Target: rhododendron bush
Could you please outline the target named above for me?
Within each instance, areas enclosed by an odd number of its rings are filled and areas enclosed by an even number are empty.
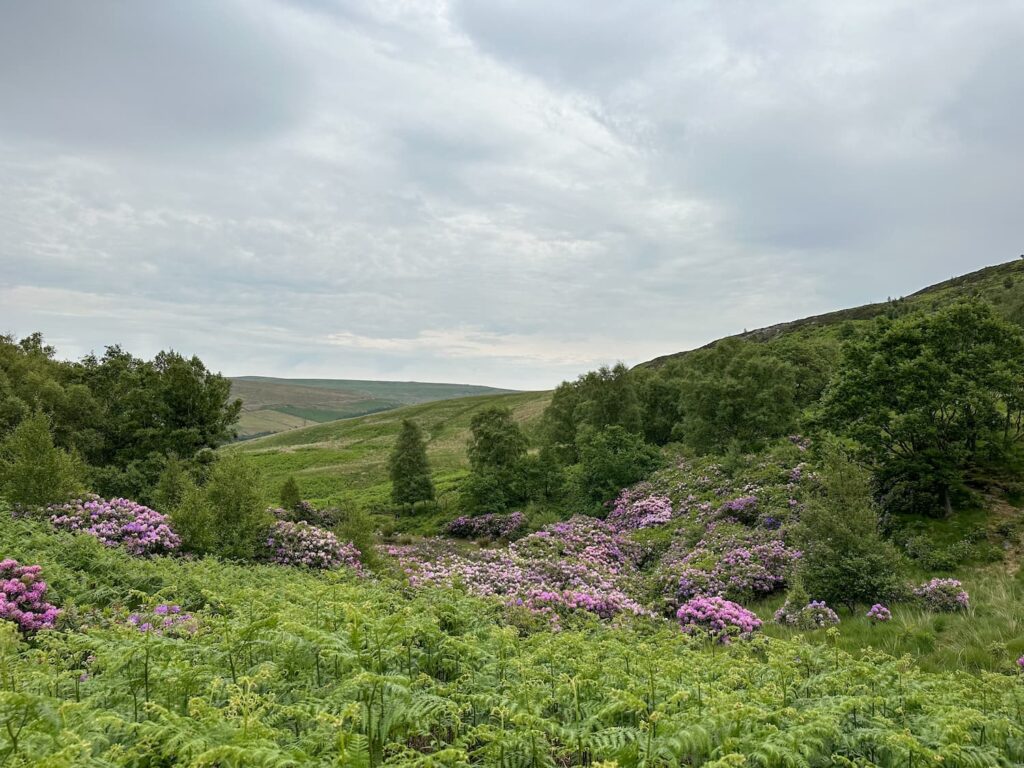
[[[46,583],[41,577],[41,567],[37,565],[22,565],[18,561],[8,558],[0,562],[0,618],[13,622],[26,632],[52,628],[60,612],[57,607],[45,601],[45,597],[48,587]]]
[[[776,623],[805,630],[810,630],[834,626],[840,623],[839,615],[823,601],[812,601],[804,605],[797,605],[788,600],[776,612],[774,616]]]
[[[57,528],[74,532],[81,532],[95,537],[106,546],[123,548],[132,555],[142,556],[166,553],[176,550],[180,545],[180,539],[170,526],[168,517],[136,502],[122,498],[104,500],[96,495],[49,507],[50,521]]]
[[[491,513],[478,516],[461,516],[449,522],[445,528],[445,532],[449,535],[462,538],[507,538],[521,531],[526,526],[526,517],[521,511],[508,514]]]
[[[958,580],[950,578],[934,578],[914,589],[914,594],[931,610],[942,612],[953,612],[966,609],[969,605],[969,595],[963,588],[962,583]]]
[[[285,521],[279,521],[273,525],[266,543],[272,562],[284,565],[301,566],[317,569],[333,569],[345,567],[357,570],[361,568],[359,550],[349,542],[341,542],[334,533],[303,522],[296,523]]]
[[[688,601],[679,608],[676,615],[684,632],[692,634],[707,634],[721,642],[728,642],[731,637],[745,637],[762,627],[762,622],[755,614],[734,602],[718,597],[699,597]]]

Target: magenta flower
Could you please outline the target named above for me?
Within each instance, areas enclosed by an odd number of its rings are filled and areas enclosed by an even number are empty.
[[[109,547],[121,547],[133,555],[142,556],[170,552],[180,547],[180,539],[171,528],[167,516],[128,499],[118,498],[107,500],[93,496],[48,508],[51,523],[57,528],[74,532],[81,532],[93,536]]]
[[[24,632],[53,628],[61,610],[44,600],[48,587],[41,578],[41,567],[37,565],[22,565],[15,560],[7,558],[0,563],[0,619],[12,620]]]
[[[283,565],[300,566],[316,569],[332,569],[347,567],[359,571],[361,567],[359,550],[350,542],[340,542],[333,533],[304,522],[296,523],[285,521],[275,523],[267,540],[266,545],[270,552],[270,561]]]

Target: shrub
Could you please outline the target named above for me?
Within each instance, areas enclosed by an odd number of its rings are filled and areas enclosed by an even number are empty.
[[[89,534],[108,547],[120,546],[132,555],[144,556],[175,551],[182,544],[179,536],[171,529],[167,516],[128,499],[118,498],[106,500],[93,496],[49,507],[51,524],[60,529]]]
[[[289,476],[283,484],[279,494],[280,503],[282,508],[286,510],[291,510],[296,508],[302,501],[301,495],[297,484],[293,476]]]
[[[60,610],[44,600],[48,588],[46,582],[41,579],[41,567],[37,565],[22,565],[17,561],[9,558],[0,562],[0,618],[15,622],[23,632],[27,632],[50,628],[54,626]]]
[[[802,606],[788,600],[775,613],[774,618],[777,623],[805,630],[811,630],[838,625],[840,620],[837,614],[822,601],[812,601]]]
[[[215,515],[212,507],[206,497],[205,491],[189,481],[186,485],[176,506],[170,516],[173,528],[179,534],[184,551],[200,555],[213,552],[216,546],[217,536]]]
[[[360,570],[360,552],[353,544],[340,542],[333,533],[305,523],[295,523],[282,521],[273,525],[266,543],[271,552],[271,561],[283,565],[301,566],[317,569],[333,569],[345,566]]]
[[[268,508],[268,512],[276,519],[292,522],[305,522],[321,528],[330,528],[338,524],[343,516],[341,512],[334,508],[327,508],[321,509],[306,501],[301,500],[291,507]]]
[[[520,511],[505,515],[497,514],[488,514],[475,517],[467,516],[462,516],[448,523],[445,528],[445,532],[452,536],[464,538],[479,538],[484,537],[493,539],[506,538],[518,532],[524,528],[526,523],[525,515]]]
[[[274,519],[266,510],[259,492],[259,477],[255,469],[237,455],[219,459],[205,488],[205,499],[211,508],[214,537],[212,552],[227,558],[242,559],[253,559]]]
[[[954,612],[965,609],[969,606],[969,595],[963,588],[959,580],[948,578],[935,578],[921,585],[914,590],[914,595],[920,599],[928,609],[940,612]]]
[[[49,420],[45,414],[37,413],[23,420],[0,444],[0,491],[14,507],[36,508],[55,502],[62,502],[82,490],[82,466],[73,455],[55,446]]]
[[[697,597],[686,602],[678,610],[676,615],[684,632],[691,634],[706,633],[720,642],[728,643],[731,636],[748,636],[762,626],[761,620],[753,613],[738,604],[719,597]]]
[[[651,495],[634,500],[628,490],[624,490],[616,499],[614,506],[607,518],[607,522],[614,528],[619,531],[635,530],[663,525],[669,522],[673,516],[673,508],[671,500],[667,496],[657,495]]]
[[[891,611],[884,605],[876,603],[870,609],[865,616],[873,623],[884,623],[890,621],[892,617]]]

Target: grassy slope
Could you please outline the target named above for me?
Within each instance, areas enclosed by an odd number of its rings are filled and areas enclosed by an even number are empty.
[[[468,468],[465,451],[471,417],[483,408],[494,405],[511,408],[516,417],[529,432],[540,416],[550,397],[550,392],[528,392],[500,395],[486,395],[425,403],[353,419],[322,424],[237,444],[227,449],[241,452],[258,466],[263,477],[268,498],[273,498],[287,476],[294,475],[304,496],[318,503],[355,504],[364,508],[386,503],[390,492],[387,470],[388,456],[403,418],[412,418],[421,425],[428,440],[428,454],[443,504],[447,492]]]
[[[985,268],[923,289],[895,302],[910,310],[938,307],[969,296],[980,295],[995,305],[999,311],[1012,321],[1024,325],[1024,258]],[[737,338],[766,342],[785,337],[812,338],[824,336],[833,336],[847,323],[858,324],[865,323],[893,309],[894,302],[880,302],[828,313],[737,334]],[[638,366],[657,367],[669,361],[687,355],[688,350],[652,359]],[[705,346],[713,346],[717,341]]]
[[[243,411],[238,430],[240,438],[247,439],[262,435],[277,433],[307,425],[375,413],[406,405],[459,397],[508,392],[500,389],[471,385],[406,382],[318,379],[279,379],[267,377],[239,377],[232,379],[233,394],[243,400]]]

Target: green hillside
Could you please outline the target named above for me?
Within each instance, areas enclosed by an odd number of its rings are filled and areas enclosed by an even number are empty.
[[[324,422],[361,416],[408,405],[447,399],[507,392],[511,391],[483,386],[439,383],[402,382],[329,379],[283,379],[270,377],[244,376],[232,378],[232,395],[243,400],[243,409],[238,428],[238,437],[243,440]]]
[[[1006,317],[1017,324],[1024,325],[1024,258],[989,267],[930,286],[905,297],[835,311],[749,331],[730,337],[754,341],[769,342],[793,337],[819,340],[836,337],[849,329],[888,313],[896,314],[923,309],[935,309],[965,297],[980,296],[990,302]],[[656,368],[688,354],[689,350],[658,357],[637,366]],[[705,347],[717,345],[718,339]]]
[[[527,431],[531,431],[549,401],[550,392],[523,392],[434,401],[361,417],[311,426],[236,444],[227,450],[242,452],[258,466],[268,494],[274,495],[288,475],[294,475],[304,496],[319,503],[356,503],[363,507],[386,503],[391,489],[386,473],[388,456],[403,418],[414,418],[422,427],[428,442],[427,449],[443,505],[446,493],[468,468],[465,451],[470,421],[475,413],[487,407],[497,405],[510,408]]]

